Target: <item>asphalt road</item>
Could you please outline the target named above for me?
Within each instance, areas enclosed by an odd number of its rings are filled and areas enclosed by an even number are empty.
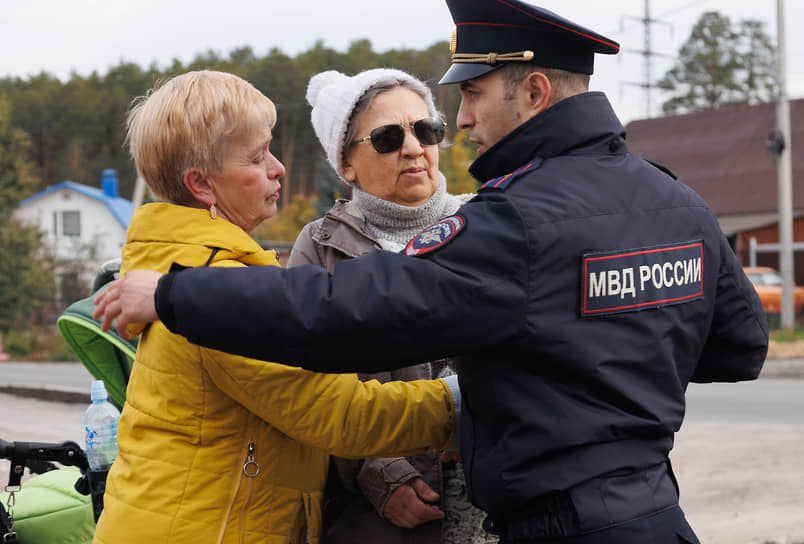
[[[762,378],[751,382],[705,384],[690,384],[687,391],[687,406],[686,421],[754,424],[752,423],[771,424],[804,425],[804,379],[785,379]]]
[[[804,378],[796,377],[794,373],[774,372],[774,366],[782,367],[781,363],[769,362],[760,380],[750,382],[707,384],[690,384],[687,393],[687,421],[738,423],[755,423],[804,425]],[[86,394],[86,402],[89,403],[89,394],[92,378],[84,366],[78,363],[0,363],[0,391],[10,388],[41,389]]]
[[[83,365],[79,363],[32,363],[6,362],[0,364],[0,387],[6,386],[53,389],[78,392],[86,392],[88,400],[92,377]]]

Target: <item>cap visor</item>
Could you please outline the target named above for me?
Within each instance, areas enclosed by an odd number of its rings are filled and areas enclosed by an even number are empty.
[[[477,78],[494,70],[503,64],[493,66],[485,64],[473,63],[457,63],[451,65],[438,83],[441,85],[457,83],[471,79]]]

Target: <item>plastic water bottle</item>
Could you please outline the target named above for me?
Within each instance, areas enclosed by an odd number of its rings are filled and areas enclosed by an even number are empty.
[[[120,413],[115,406],[108,402],[108,393],[102,380],[92,381],[91,396],[92,403],[85,412],[83,419],[85,434],[85,448],[90,470],[95,471],[107,471],[118,454],[117,437],[117,430]]]

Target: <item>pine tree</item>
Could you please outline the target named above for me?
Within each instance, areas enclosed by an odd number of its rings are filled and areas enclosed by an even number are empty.
[[[754,20],[747,20],[735,25],[728,17],[716,12],[708,12],[703,14],[692,30],[689,38],[680,49],[678,61],[658,83],[659,87],[670,93],[671,97],[663,104],[663,112],[670,114],[684,113],[736,103],[754,103],[774,100],[776,95],[775,68],[775,49],[764,29],[764,23]]]

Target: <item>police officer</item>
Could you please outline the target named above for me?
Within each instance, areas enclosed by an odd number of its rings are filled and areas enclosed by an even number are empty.
[[[461,451],[471,500],[490,514],[484,525],[504,542],[641,543],[698,542],[678,505],[678,491],[668,456],[684,416],[686,387],[690,381],[737,381],[757,378],[767,351],[768,326],[758,298],[705,202],[666,170],[628,152],[623,128],[603,94],[587,91],[595,53],[616,54],[619,44],[543,9],[515,0],[446,0],[456,24],[452,64],[440,83],[458,83],[463,97],[457,123],[480,148],[470,171],[482,184],[477,197],[412,240],[403,253],[377,252],[340,264],[332,275],[311,265],[294,269],[186,270],[163,276],[153,297],[158,275],[141,272],[112,286],[96,313],[106,312],[105,327],[119,313],[118,330],[128,322],[155,318],[154,306],[165,325],[197,344],[322,371],[378,371],[451,354],[462,358],[459,372],[463,401]]]

